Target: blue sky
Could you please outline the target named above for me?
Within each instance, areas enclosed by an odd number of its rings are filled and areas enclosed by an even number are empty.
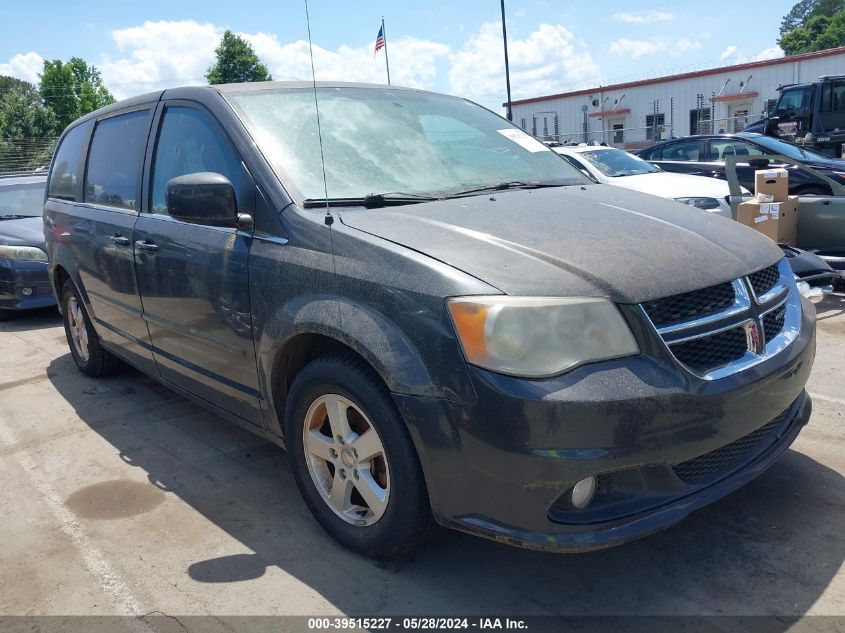
[[[278,80],[308,78],[305,15],[302,1],[240,0],[236,2],[174,1],[119,2],[91,1],[40,4],[8,3],[3,7],[4,25],[0,46],[0,73],[33,80],[43,58],[82,57],[98,66],[115,96],[123,97],[171,85],[202,82],[221,31],[227,27],[246,36]],[[764,2],[604,2],[558,2],[550,0],[506,1],[514,99],[524,97],[779,55],[776,45],[780,20],[794,0]],[[498,1],[350,2],[311,0],[310,7],[318,78],[384,82],[383,57],[373,58],[372,47],[382,14],[386,20],[392,79],[398,83],[465,95],[493,107],[504,101],[504,88],[499,5]]]

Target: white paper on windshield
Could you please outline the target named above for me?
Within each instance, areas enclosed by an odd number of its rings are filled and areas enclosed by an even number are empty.
[[[551,151],[548,147],[524,131],[517,128],[498,129],[497,131],[504,136],[530,152]]]

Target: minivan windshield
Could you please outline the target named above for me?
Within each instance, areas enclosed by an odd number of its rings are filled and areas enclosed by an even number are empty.
[[[414,196],[443,197],[478,189],[517,186],[549,186],[583,184],[591,182],[542,143],[482,107],[461,98],[405,89],[350,87],[318,87],[317,92],[326,180],[325,189],[313,88],[281,88],[225,94],[265,156],[286,184],[292,184],[306,200],[335,199],[362,199],[373,194],[405,196],[406,201]]]

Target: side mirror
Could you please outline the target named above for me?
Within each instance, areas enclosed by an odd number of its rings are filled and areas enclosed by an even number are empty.
[[[168,214],[179,220],[195,224],[233,227],[238,224],[237,202],[233,185],[224,175],[212,172],[198,172],[173,178],[168,181],[166,187],[166,199]]]
[[[770,164],[770,160],[766,158],[756,158],[747,161],[749,165],[756,170],[760,170],[767,169]]]

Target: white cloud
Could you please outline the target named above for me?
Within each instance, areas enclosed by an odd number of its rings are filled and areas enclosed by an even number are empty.
[[[720,61],[725,61],[734,57],[737,52],[738,48],[736,45],[730,45],[723,51],[719,57]]]
[[[575,36],[562,25],[542,24],[524,40],[508,40],[512,97],[517,98],[560,91],[569,88],[574,84],[584,84],[596,81],[600,75],[598,66],[588,51],[576,43]],[[460,51],[450,56],[449,84],[451,92],[483,101],[497,98],[504,93],[504,62],[501,27],[500,22],[488,22],[481,25],[478,31],[466,41]]]
[[[218,44],[224,30],[210,23],[201,24],[192,20],[176,21],[162,21],[155,22],[147,21],[139,26],[112,31],[112,37],[121,53],[127,53],[126,57],[115,59],[106,56],[97,64],[108,87],[118,99],[145,92],[173,86],[205,83],[204,75],[213,62],[215,48]]]
[[[687,38],[681,38],[674,42],[660,39],[652,40],[633,40],[625,38],[621,38],[611,43],[608,50],[612,54],[639,59],[644,56],[659,53],[663,53],[673,56],[696,49],[701,48],[701,43]]]
[[[315,76],[319,80],[335,80],[386,83],[384,52],[373,55],[372,44],[356,47],[342,45],[333,51],[313,44]],[[409,37],[389,41],[392,83],[414,87],[431,87],[435,79],[438,61],[447,57],[450,51],[449,47],[441,43]],[[275,34],[258,33],[253,35],[242,33],[243,37],[248,40],[261,60],[265,63],[275,80],[311,79],[311,71],[308,42],[302,39],[291,43],[281,43]]]
[[[224,29],[213,24],[186,20],[147,22],[140,26],[113,31],[112,36],[120,51],[127,55],[114,59],[105,56],[98,65],[105,81],[117,98],[173,86],[206,83],[205,74],[214,61],[214,50],[218,44]],[[314,64],[317,78],[354,81],[386,82],[383,51],[373,58],[371,43],[357,47],[343,45],[332,51],[314,44]],[[435,76],[438,59],[447,57],[450,51],[447,45],[403,36],[390,42],[391,76],[393,83],[418,87],[431,86]],[[301,40],[282,44],[274,33],[238,33],[249,42],[276,80],[311,79],[311,70],[307,41]]]
[[[118,99],[173,86],[206,84],[205,74],[214,61],[214,51],[224,31],[222,26],[190,20],[172,21],[160,20],[111,31],[118,53],[102,56],[96,63],[107,86]],[[441,42],[406,36],[390,40],[391,79],[394,84],[425,88],[444,88],[495,107],[504,100],[504,65],[500,22],[484,23],[456,50]],[[510,39],[509,44],[513,97],[518,98],[582,87],[599,81],[601,74],[584,41],[561,25],[542,24],[524,39]],[[317,79],[385,83],[384,52],[373,55],[373,41],[354,46],[342,45],[332,49],[313,44],[314,64]],[[276,80],[311,79],[311,68],[307,40],[284,42],[271,32],[238,33],[248,41]],[[33,80],[43,61],[35,52],[16,56],[7,64],[0,65],[0,70]]]
[[[43,65],[44,59],[38,54],[34,52],[30,52],[23,54],[17,54],[12,57],[8,63],[0,64],[0,75],[7,75],[33,83],[37,83],[39,79],[38,75],[43,71]]]
[[[780,47],[776,45],[776,46],[762,50],[755,56],[755,60],[759,61],[771,59],[779,58],[784,56],[784,51]]]
[[[639,24],[648,24],[657,22],[672,21],[675,17],[672,13],[663,11],[652,10],[645,13],[640,14],[632,12],[623,12],[617,13],[612,16],[613,20],[621,22]]]

